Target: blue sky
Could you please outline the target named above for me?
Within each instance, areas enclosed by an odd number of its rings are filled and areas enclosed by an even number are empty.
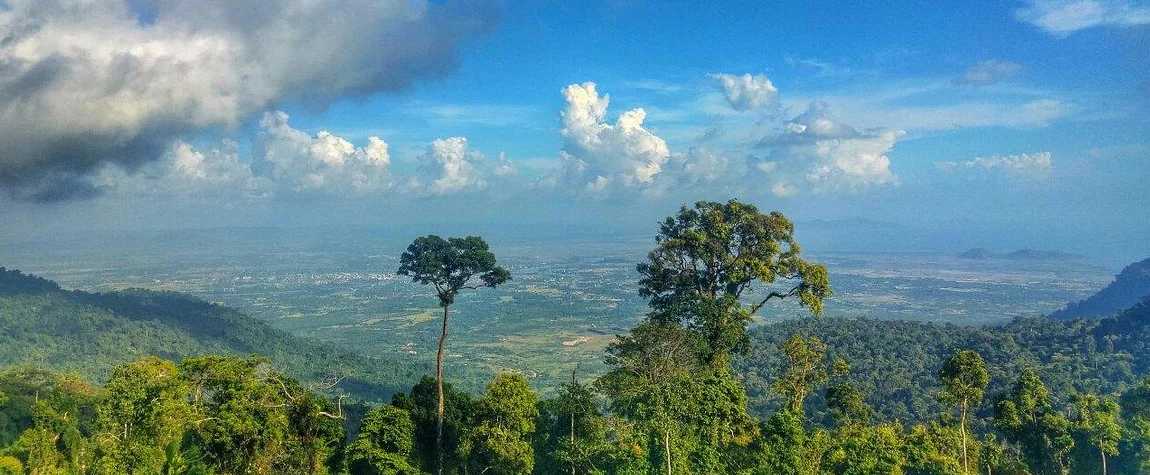
[[[1001,246],[1108,249],[1104,253],[1136,257],[1150,250],[1145,209],[1150,197],[1150,3],[1131,0],[1042,0],[954,2],[538,2],[476,3],[343,0],[320,5],[299,0],[269,11],[260,1],[0,1],[0,26],[19,33],[0,53],[10,66],[0,71],[1,144],[14,153],[0,163],[4,235],[19,238],[80,227],[131,228],[285,224],[424,225],[447,219],[463,223],[599,223],[612,228],[641,228],[685,202],[737,197],[806,221],[861,218],[915,229],[917,247]]]

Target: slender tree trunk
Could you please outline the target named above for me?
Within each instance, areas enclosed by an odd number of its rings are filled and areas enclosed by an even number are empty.
[[[1103,475],[1107,475],[1107,460],[1105,451],[1100,446],[1100,450],[1102,465],[1102,473]]]
[[[671,460],[670,444],[669,439],[670,431],[666,430],[664,433],[664,450],[666,469],[666,475],[672,475]]]
[[[968,401],[964,398],[962,403],[961,412],[960,428],[962,436],[963,466],[964,473],[969,473],[968,456],[966,434],[966,419],[968,407]]]
[[[444,309],[441,335],[438,347],[436,375],[437,373],[437,389],[438,401],[437,412],[438,416],[437,423],[436,444],[438,455],[438,473],[442,475],[444,467],[444,450],[442,441],[445,409],[445,402],[443,376],[443,372],[445,347],[448,331],[448,314],[449,306],[445,304]]]
[[[574,451],[575,447],[575,414],[573,410],[570,415],[570,436],[571,450]],[[571,469],[571,475],[576,475],[576,469],[574,460],[572,460]],[[572,386],[574,386],[576,382],[576,371],[578,370],[573,370],[572,375]]]

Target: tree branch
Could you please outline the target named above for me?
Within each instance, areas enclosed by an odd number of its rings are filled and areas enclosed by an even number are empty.
[[[332,414],[325,411],[320,411],[317,415],[340,420],[344,419],[342,411],[342,400],[348,396],[345,394],[341,394],[337,399],[337,414]]]
[[[802,286],[801,282],[786,293],[782,293],[775,291],[773,291],[757,304],[751,307],[750,313],[753,315],[765,305],[771,298],[778,298],[780,299],[796,295]]]

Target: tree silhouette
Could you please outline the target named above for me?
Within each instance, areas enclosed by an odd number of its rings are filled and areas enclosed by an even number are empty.
[[[411,277],[413,282],[434,286],[440,305],[443,309],[442,329],[438,347],[436,373],[438,397],[436,446],[440,453],[439,473],[443,472],[442,455],[442,437],[444,414],[443,370],[445,346],[448,332],[449,309],[459,291],[486,287],[493,288],[510,280],[510,273],[505,269],[496,265],[496,258],[485,241],[477,236],[444,239],[434,234],[415,239],[401,256],[398,274]]]

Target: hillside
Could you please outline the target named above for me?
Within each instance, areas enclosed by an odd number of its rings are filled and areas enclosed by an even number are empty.
[[[92,381],[105,381],[114,365],[145,355],[153,355],[176,360],[186,356],[208,354],[259,355],[269,357],[281,370],[303,380],[324,381],[342,378],[338,388],[364,399],[382,399],[409,386],[419,376],[414,368],[399,366],[277,330],[259,320],[223,306],[212,304],[184,294],[136,289],[105,293],[62,290],[55,282],[0,267],[0,367],[29,364],[76,372]]]
[[[1063,309],[1050,313],[1049,317],[1055,319],[1094,318],[1114,315],[1121,310],[1136,304],[1150,295],[1150,258],[1129,265],[1120,272],[1111,283],[1094,295],[1081,301],[1069,304]]]
[[[1025,368],[1036,369],[1053,393],[1068,397],[1076,392],[1091,391],[1103,394],[1118,393],[1150,370],[1150,302],[1143,302],[1112,318],[1057,321],[1044,318],[1020,318],[1000,327],[973,327],[902,321],[809,318],[793,320],[757,328],[752,331],[753,351],[741,364],[753,408],[760,414],[770,414],[779,404],[769,385],[781,372],[784,360],[779,344],[793,334],[815,335],[828,345],[828,360],[841,357],[851,365],[849,380],[865,394],[869,403],[885,418],[907,421],[923,421],[944,410],[935,397],[940,388],[936,374],[944,359],[958,349],[975,350],[985,358],[991,379],[987,395],[1005,391]],[[821,394],[815,394],[807,403],[808,410],[818,421],[826,407]],[[988,415],[990,407],[987,399],[980,408],[983,415]]]

